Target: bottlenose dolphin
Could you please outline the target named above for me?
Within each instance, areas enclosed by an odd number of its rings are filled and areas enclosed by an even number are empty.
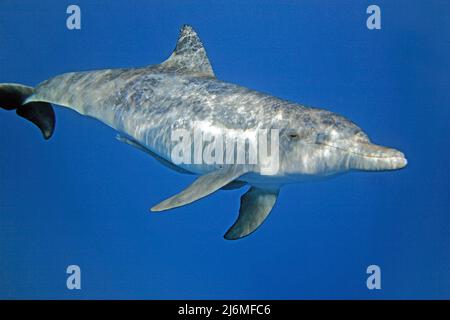
[[[13,111],[37,125],[46,140],[52,136],[55,124],[55,115],[51,104],[67,107],[79,113],[99,120],[118,131],[118,139],[148,153],[166,166],[183,173],[200,175],[193,183],[181,192],[153,207],[151,211],[161,211],[185,205],[202,198],[220,189],[232,189],[250,185],[249,189],[241,198],[239,215],[235,223],[225,234],[225,239],[237,239],[248,235],[259,227],[273,208],[281,187],[288,183],[306,181],[315,177],[328,177],[352,170],[375,171],[401,169],[408,164],[402,152],[373,144],[368,137],[356,124],[337,114],[321,109],[307,107],[239,86],[218,80],[214,73],[203,45],[192,26],[184,25],[181,30],[175,49],[170,57],[160,64],[138,68],[116,69],[66,73],[44,81],[34,88],[18,84],[0,84],[0,107]],[[278,160],[275,172],[263,174],[261,162],[251,163],[244,161],[240,163],[230,161],[210,163],[200,162],[173,162],[174,132],[181,129],[194,132],[222,134],[229,142],[231,137],[242,136],[254,139],[256,131],[263,129],[276,129],[277,140],[270,140],[277,143]],[[249,158],[249,149],[245,149],[244,160]],[[188,147],[189,153],[195,142],[193,138]]]

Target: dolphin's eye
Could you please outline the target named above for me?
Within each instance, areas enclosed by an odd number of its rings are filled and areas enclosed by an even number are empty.
[[[311,134],[312,133],[306,130],[301,130],[297,131],[295,130],[291,130],[287,132],[286,131],[286,135],[289,140],[294,141],[299,141],[307,139],[309,138]]]
[[[300,139],[300,135],[297,133],[289,133],[288,135],[291,140],[298,140]]]

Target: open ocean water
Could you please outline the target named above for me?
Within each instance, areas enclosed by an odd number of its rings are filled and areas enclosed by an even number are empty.
[[[53,138],[45,142],[35,127],[12,112],[0,110],[0,299],[32,298],[219,299],[450,299],[450,214],[449,209],[450,161],[450,5],[448,1],[172,1],[23,1],[1,0],[0,5],[0,81],[33,85],[63,72],[159,64],[172,53],[181,24],[192,24],[202,40],[218,78],[303,104],[328,109],[351,119],[364,129],[375,143],[395,147],[405,153],[409,163],[405,169],[392,172],[350,173],[322,182],[295,184],[283,188],[274,210],[262,227],[249,237],[236,241],[226,241],[221,237],[237,216],[242,190],[222,191],[195,203],[166,213],[150,214],[149,208],[181,190],[192,181],[192,177],[171,171],[147,155],[117,141],[113,129],[69,110],[56,107],[57,126]],[[66,27],[67,7],[75,3],[81,10],[81,30],[70,30]],[[381,8],[381,30],[368,30],[366,8],[373,3]],[[71,264],[81,268],[81,290],[68,290],[66,269]],[[378,265],[381,271],[381,289],[369,290],[366,285],[369,265]]]

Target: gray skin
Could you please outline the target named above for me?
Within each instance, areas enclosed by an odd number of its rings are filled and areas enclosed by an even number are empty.
[[[372,144],[366,134],[354,123],[337,114],[325,110],[307,107],[219,80],[215,77],[203,46],[194,30],[189,26],[184,26],[181,31],[177,46],[171,57],[161,64],[142,68],[105,70],[62,74],[40,84],[26,102],[46,102],[70,108],[84,115],[100,120],[121,133],[120,140],[146,151],[164,164],[178,171],[200,175],[199,179],[184,191],[151,209],[155,211],[166,210],[190,203],[220,189],[240,187],[246,183],[252,187],[242,198],[239,218],[225,236],[228,240],[240,238],[252,233],[266,218],[275,202],[280,188],[284,184],[303,181],[319,177],[326,177],[353,170],[375,171],[400,169],[407,163],[403,154],[397,150]],[[258,163],[238,165],[173,163],[171,154],[174,144],[170,135],[177,129],[184,129],[194,133],[194,128],[206,132],[218,132],[228,139],[238,132],[253,134],[261,129],[279,129],[279,170],[273,175],[262,175]]]

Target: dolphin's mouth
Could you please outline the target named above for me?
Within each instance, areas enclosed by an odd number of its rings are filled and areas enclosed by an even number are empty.
[[[352,145],[338,146],[325,143],[321,143],[321,145],[339,150],[347,154],[346,160],[349,168],[360,170],[374,171],[389,170],[395,170],[403,168],[407,165],[407,160],[402,152],[395,149],[377,145],[367,142],[360,142],[354,143],[353,141]]]

